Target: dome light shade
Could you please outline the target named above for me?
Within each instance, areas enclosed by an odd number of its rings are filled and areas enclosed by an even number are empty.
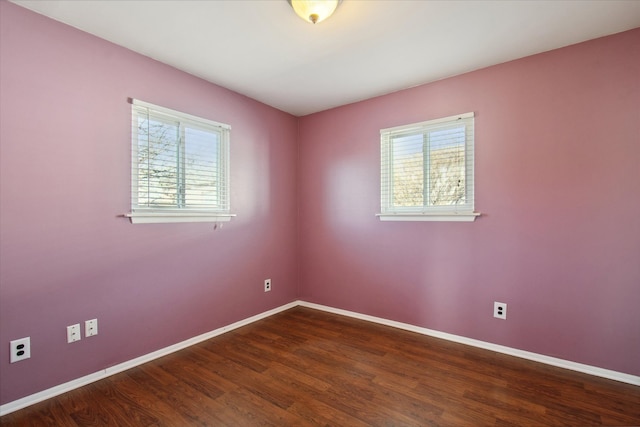
[[[306,21],[315,24],[321,22],[332,15],[342,0],[287,0],[298,16],[299,16]]]

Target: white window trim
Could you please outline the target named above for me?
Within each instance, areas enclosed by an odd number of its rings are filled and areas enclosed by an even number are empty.
[[[482,214],[475,212],[467,213],[463,213],[447,212],[449,213],[435,214],[431,213],[415,214],[377,214],[381,222],[382,221],[424,221],[455,222],[472,222]]]
[[[229,222],[236,214],[225,214],[206,212],[201,213],[193,212],[151,212],[153,211],[143,212],[138,211],[126,214],[123,216],[130,218],[132,224],[149,223],[173,223],[196,222],[213,222],[217,223],[222,222]]]
[[[177,223],[210,222],[217,223],[228,222],[237,215],[226,212],[211,210],[160,208],[142,208],[133,206],[133,196],[131,212],[124,214],[124,217],[129,218],[132,224],[155,223]],[[231,131],[231,126],[160,106],[139,100],[130,98],[129,100],[132,105],[148,108],[155,112],[167,115],[176,118],[186,123],[194,124],[199,127],[210,127]],[[138,160],[133,158],[135,152],[132,146],[132,181],[137,171],[135,164]],[[229,148],[228,141],[224,154],[226,158],[225,163],[229,164]],[[227,187],[229,187],[229,172],[227,167],[227,174],[226,179]],[[134,135],[132,135],[132,145],[134,140]]]
[[[384,191],[381,187],[381,207],[382,213],[376,214],[380,221],[439,221],[462,222],[473,222],[481,214],[474,211],[474,195],[472,190],[469,196],[471,200],[470,206],[439,206],[410,208],[402,208],[390,209],[390,200],[385,200],[384,193],[388,197],[392,197],[391,191]],[[400,132],[409,132],[413,130],[419,130],[425,127],[470,118],[474,118],[474,112],[441,118],[423,122],[383,129],[380,130],[381,137],[385,134]],[[474,170],[473,169],[469,172],[475,182]],[[473,140],[470,147],[475,151]],[[382,153],[383,157],[388,154]]]

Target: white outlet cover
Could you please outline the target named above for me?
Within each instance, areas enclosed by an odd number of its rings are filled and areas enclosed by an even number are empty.
[[[67,342],[70,343],[81,340],[81,335],[80,324],[74,324],[76,325],[67,326]]]
[[[98,334],[98,324],[97,319],[91,319],[93,320],[89,320],[85,321],[85,337],[88,337],[93,336]]]
[[[494,302],[494,317],[497,318],[501,319],[506,320],[507,316],[507,305],[506,303],[498,302]]]
[[[30,358],[30,337],[27,337],[16,340],[10,341],[10,363],[16,362]]]

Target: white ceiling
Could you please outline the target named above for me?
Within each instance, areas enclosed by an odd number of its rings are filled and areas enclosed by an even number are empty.
[[[332,18],[316,25],[306,23],[295,15],[286,0],[133,0],[123,1],[49,0],[13,0],[17,4],[65,23],[292,114],[300,116],[384,94],[545,51],[633,28],[640,27],[640,0],[631,0],[441,1],[411,0],[344,0]]]

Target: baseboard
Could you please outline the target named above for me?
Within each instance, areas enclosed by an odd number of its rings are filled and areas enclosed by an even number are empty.
[[[139,357],[65,383],[8,403],[0,406],[0,416],[5,415],[59,395],[81,387],[123,371],[135,367],[209,339],[291,308],[299,305],[298,300],[284,305],[237,322],[197,336],[181,342]]]
[[[142,356],[48,389],[8,403],[0,406],[0,416],[5,415],[105,378],[191,346],[222,334],[297,306],[301,306],[368,321],[450,341],[485,349],[529,360],[630,384],[640,386],[640,376],[632,375],[525,351],[504,346],[446,333],[364,314],[303,301],[295,301],[287,304],[206,333]]]
[[[633,375],[575,362],[513,348],[460,336],[381,318],[313,303],[298,301],[299,305],[310,308],[355,318],[401,329],[421,334],[488,350],[554,366],[575,371],[634,385],[640,386],[640,376]]]

